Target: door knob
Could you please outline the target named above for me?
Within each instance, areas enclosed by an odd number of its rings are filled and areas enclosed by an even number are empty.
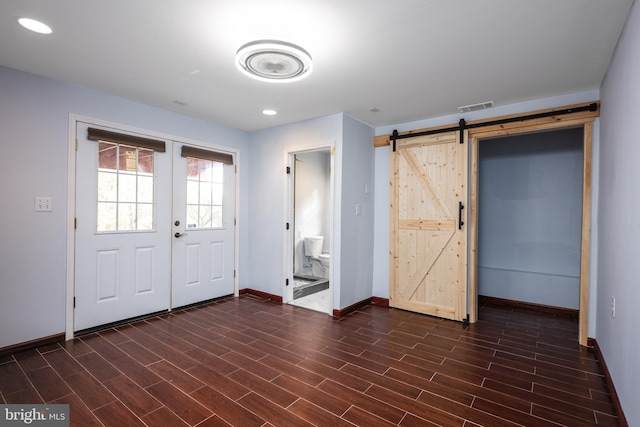
[[[184,236],[188,234],[186,233],[181,233],[177,232],[173,235],[177,238],[183,237]]]

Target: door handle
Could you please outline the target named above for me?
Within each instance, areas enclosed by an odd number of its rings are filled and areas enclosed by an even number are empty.
[[[182,233],[176,232],[174,235],[175,238],[179,238],[187,235],[187,233]]]
[[[464,208],[464,206],[462,202],[459,202],[459,229],[461,229],[464,224],[463,220],[462,219],[462,212]]]

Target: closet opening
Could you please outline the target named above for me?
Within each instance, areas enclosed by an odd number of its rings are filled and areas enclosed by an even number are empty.
[[[481,140],[478,149],[478,197],[477,296],[495,302],[519,302],[552,312],[578,315],[580,306],[581,228],[583,196],[583,149],[584,131],[581,127],[524,134],[503,136]]]

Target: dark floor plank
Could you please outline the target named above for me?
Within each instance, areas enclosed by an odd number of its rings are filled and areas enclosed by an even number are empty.
[[[143,426],[147,425],[143,421],[126,408],[121,402],[117,401],[100,408],[94,411],[95,414],[105,426],[126,426],[128,427]]]
[[[122,425],[257,426],[302,425],[503,426],[520,425],[615,426],[618,420],[595,351],[577,345],[577,319],[491,304],[481,304],[479,322],[467,325],[391,308],[366,306],[339,318],[249,295],[212,302],[91,334],[69,341],[1,357],[0,362],[0,403],[68,403],[71,407],[71,425]]]
[[[241,404],[228,398],[210,387],[204,387],[192,393],[193,398],[197,400],[203,405],[208,408],[214,413],[230,424],[234,426],[258,427],[264,425],[264,420]]]
[[[141,387],[130,379],[123,375],[121,375],[105,382],[104,385],[137,416],[141,417],[162,407],[162,404]]]
[[[207,409],[188,395],[185,394],[167,382],[164,381],[151,386],[146,389],[149,393],[170,409],[174,413],[191,425],[194,425],[204,420],[213,414]]]

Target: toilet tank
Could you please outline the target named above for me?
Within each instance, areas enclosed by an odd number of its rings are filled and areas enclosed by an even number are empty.
[[[305,255],[309,257],[318,257],[322,253],[323,245],[323,236],[309,236],[304,238],[304,245]]]

